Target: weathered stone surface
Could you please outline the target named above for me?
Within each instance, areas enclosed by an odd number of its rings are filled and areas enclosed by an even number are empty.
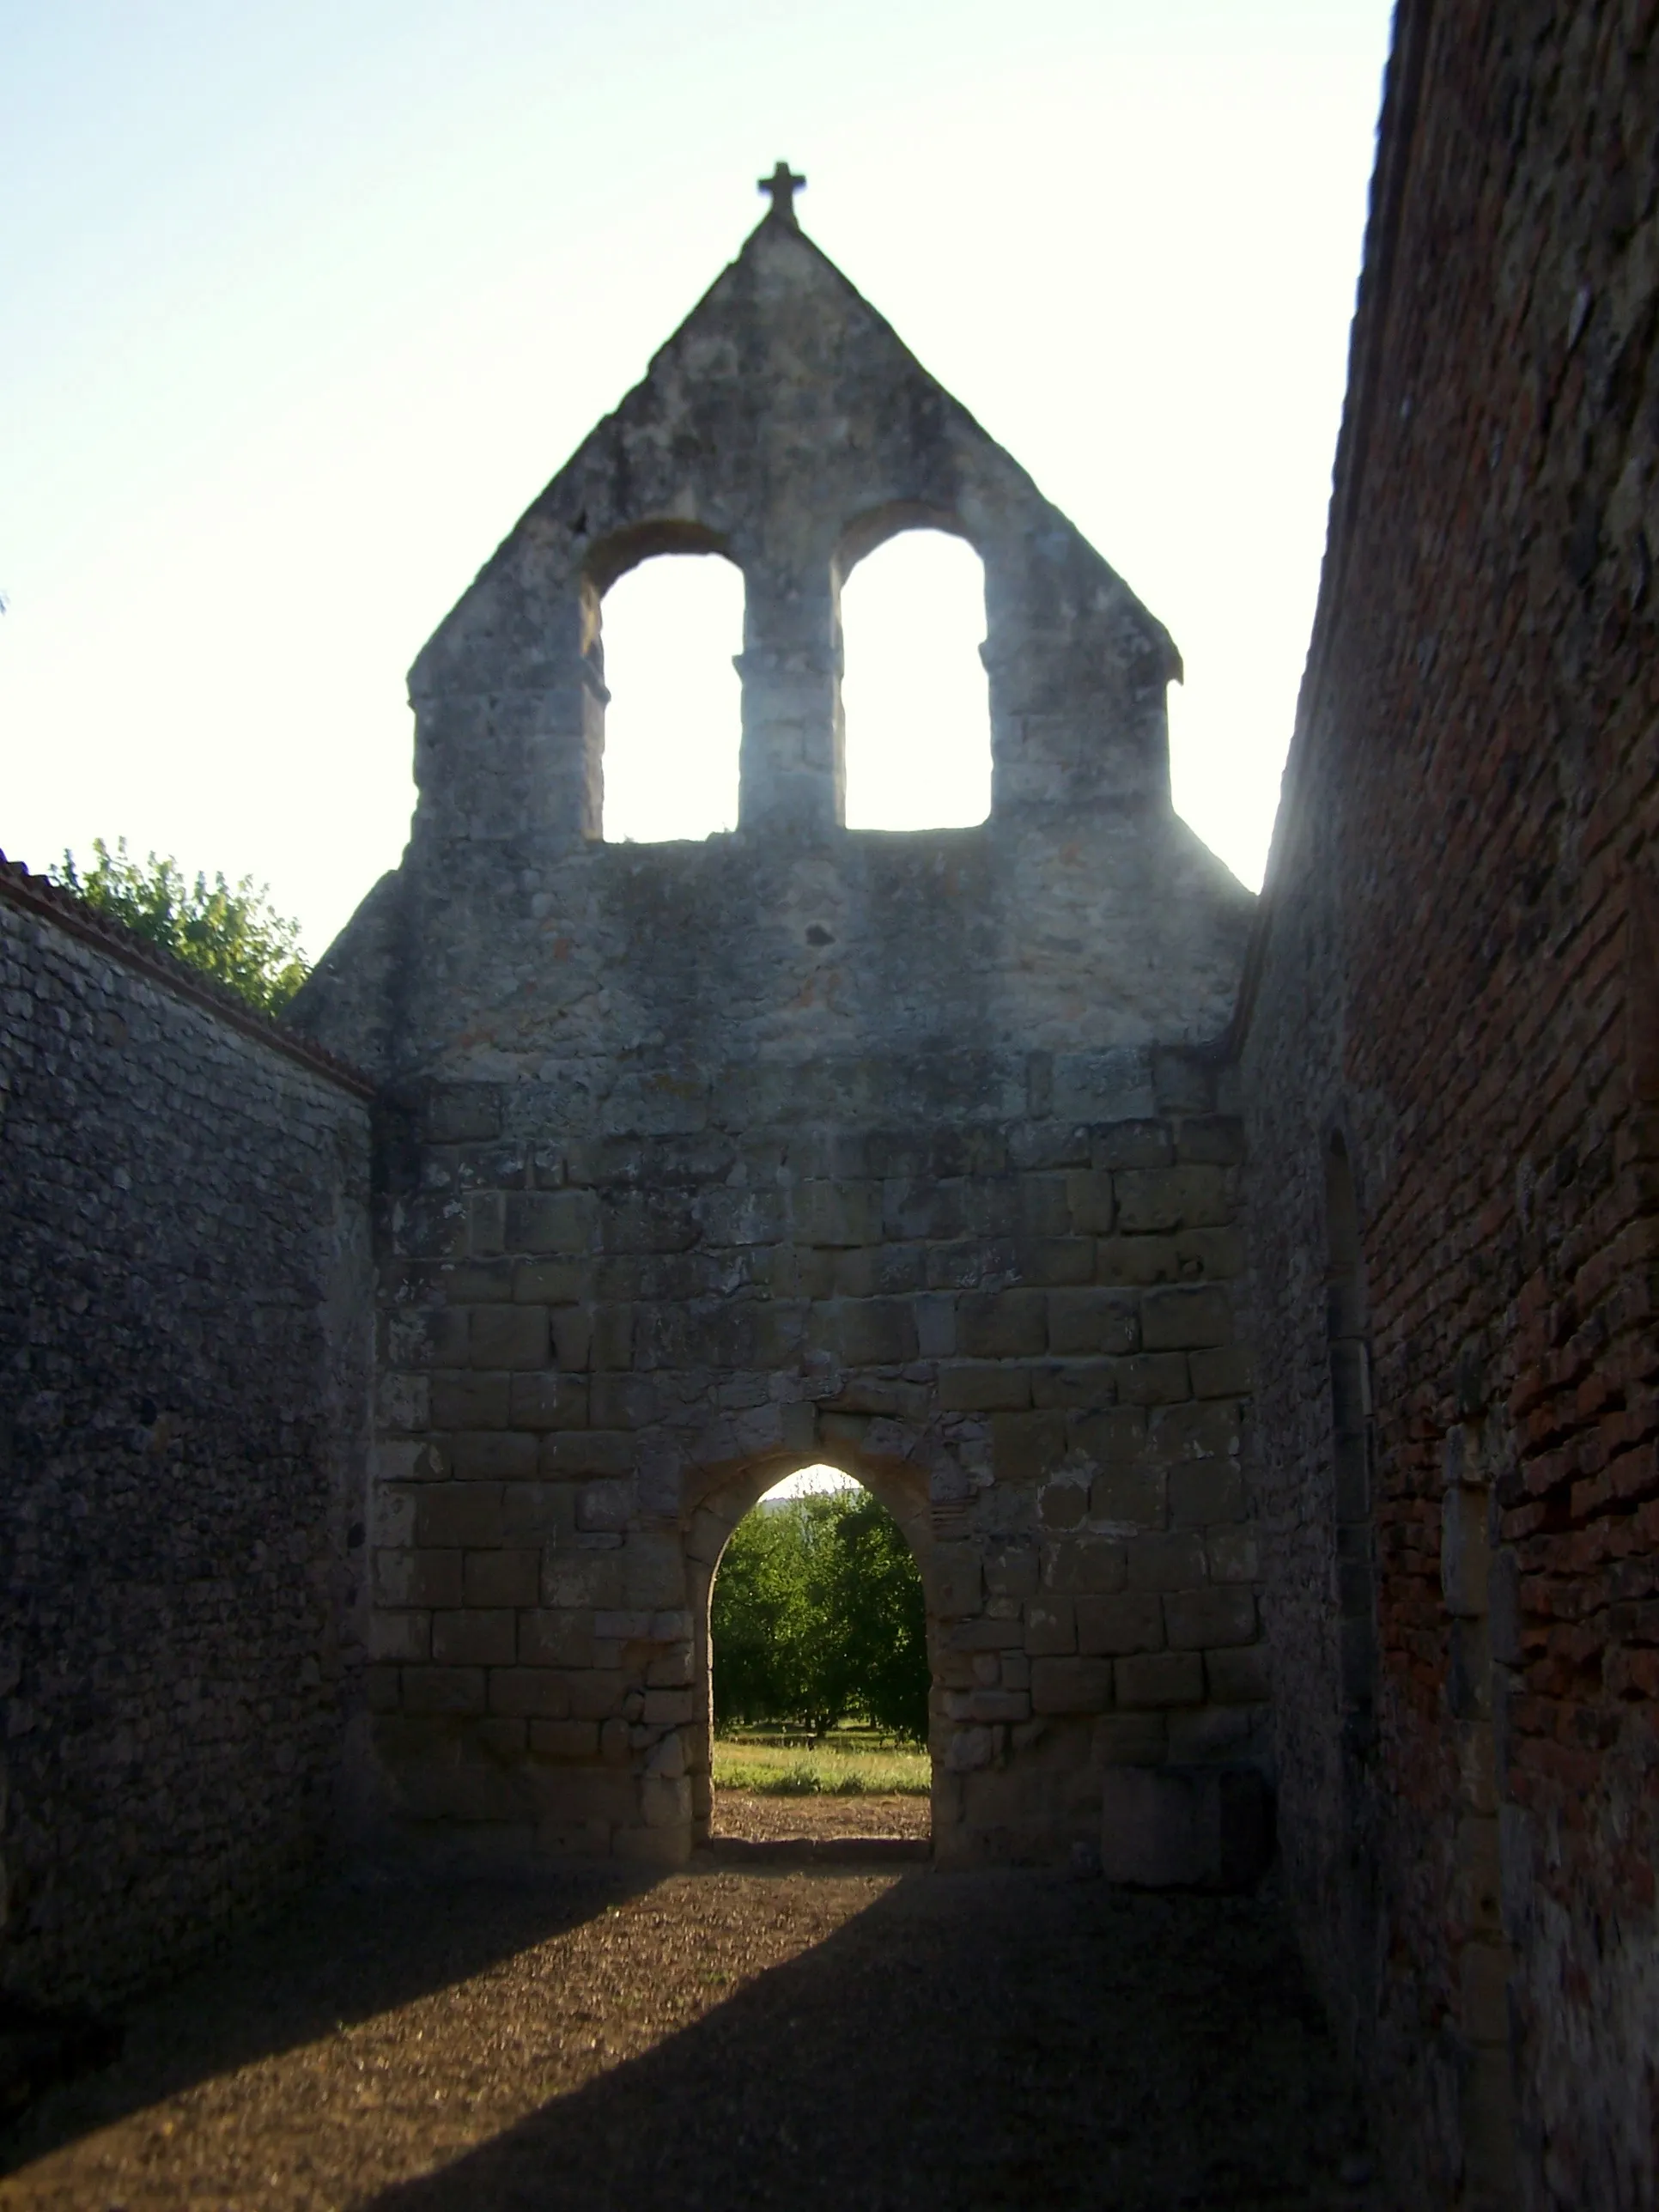
[[[368,1236],[368,1124],[364,1098],[258,1021],[113,932],[81,933],[73,902],[57,913],[0,863],[0,1979],[47,2002],[108,2001],[211,1942],[235,1917],[264,1908],[313,1864],[333,1821],[349,1711],[369,1691],[363,1677],[369,1555],[364,1466],[372,1294]],[[377,1649],[417,1676],[430,1651],[425,1604],[461,1604],[459,1553],[380,1553],[411,1568],[381,1574]],[[394,1447],[393,1477],[425,1475],[422,1443]],[[389,1507],[406,1541],[417,1508]]]

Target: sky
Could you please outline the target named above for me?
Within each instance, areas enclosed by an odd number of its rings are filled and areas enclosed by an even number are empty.
[[[1170,702],[1176,803],[1245,882],[1260,881],[1315,599],[1389,20],[1384,0],[1059,0],[1020,10],[1000,0],[58,0],[49,9],[0,0],[0,847],[39,868],[100,835],[265,884],[318,954],[404,844],[412,795],[404,671],[540,486],[632,384],[765,210],[754,180],[783,157],[805,175],[801,224],[1170,629],[1187,665]],[[847,609],[849,818],[885,827],[975,818],[984,811],[982,609],[967,550],[920,537],[883,549],[850,581]],[[653,562],[606,599],[610,836],[702,835],[728,818],[735,787],[734,577],[719,561]]]

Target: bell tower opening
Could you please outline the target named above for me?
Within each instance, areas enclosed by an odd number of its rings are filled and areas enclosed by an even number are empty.
[[[610,696],[604,714],[602,836],[606,842],[702,839],[736,826],[738,800],[739,684],[734,662],[743,646],[744,588],[741,570],[717,552],[691,547],[658,554],[628,569],[604,592],[598,661]]]
[[[979,651],[986,632],[985,573],[980,556],[963,538],[945,529],[909,526],[857,561],[842,586],[840,604],[847,826],[895,830],[971,825],[986,820],[990,810],[992,764],[988,678]]]

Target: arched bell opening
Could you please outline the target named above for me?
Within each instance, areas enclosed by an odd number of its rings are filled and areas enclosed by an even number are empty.
[[[583,660],[590,706],[590,739],[599,835],[606,842],[655,842],[702,838],[732,829],[738,818],[741,697],[736,663],[743,647],[744,579],[723,536],[700,525],[665,518],[607,538],[589,555],[583,575]]]
[[[991,804],[991,709],[984,650],[988,622],[985,563],[969,534],[953,514],[903,502],[864,515],[843,534],[836,560],[836,741],[844,787],[844,818],[848,828],[900,830],[971,826],[988,819]]]

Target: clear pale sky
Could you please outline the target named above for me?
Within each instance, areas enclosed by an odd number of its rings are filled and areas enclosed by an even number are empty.
[[[100,834],[263,880],[318,952],[403,844],[411,798],[404,672],[426,636],[543,483],[629,387],[765,210],[753,181],[782,155],[807,174],[802,225],[1170,628],[1187,662],[1171,704],[1176,804],[1245,881],[1259,880],[1316,587],[1389,19],[1384,0],[842,0],[835,7],[716,0],[293,0],[0,3],[0,846],[38,867]],[[945,684],[974,712],[975,577],[935,572],[921,540],[855,576],[848,593],[849,741],[856,819],[972,818],[976,736],[952,737]],[[606,828],[617,835],[710,826],[652,813],[718,810],[736,745],[731,592],[688,562],[651,564],[607,601],[616,754]]]

